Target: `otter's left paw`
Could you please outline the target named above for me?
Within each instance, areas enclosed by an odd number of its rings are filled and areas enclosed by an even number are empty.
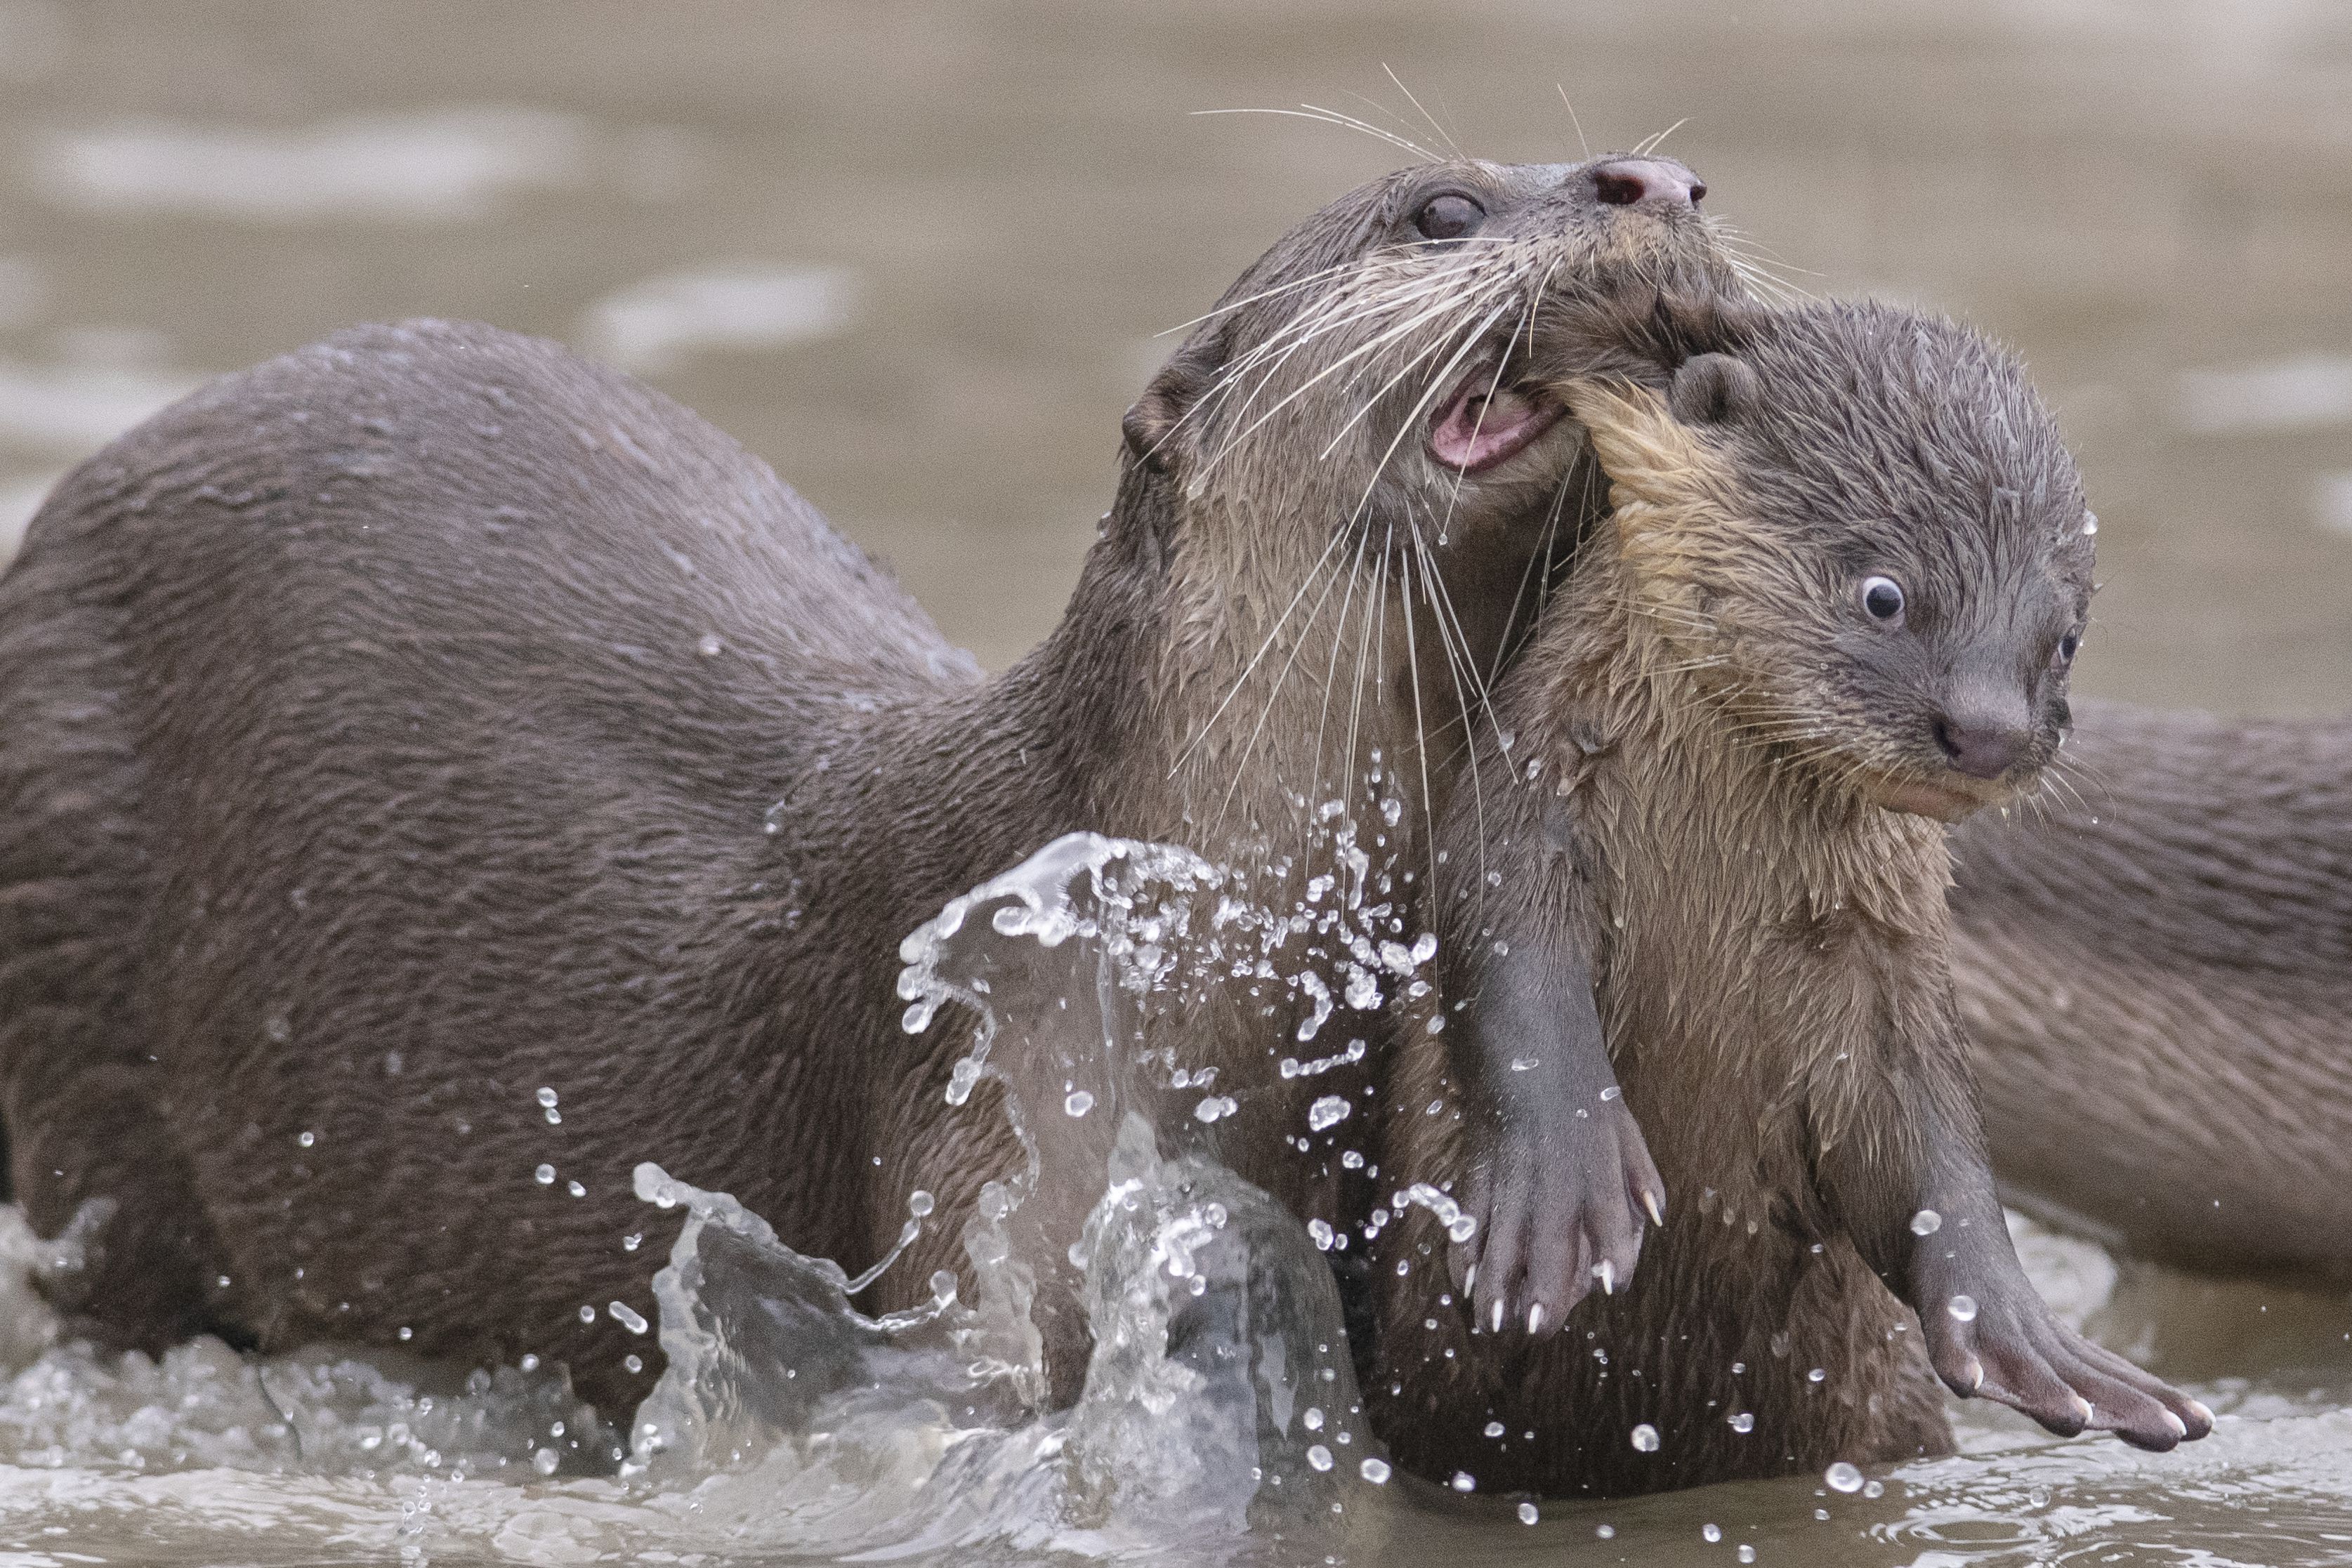
[[[1465,1186],[1465,1210],[1478,1224],[1474,1236],[1452,1248],[1449,1261],[1457,1289],[1482,1331],[1498,1333],[1508,1327],[1539,1337],[1556,1331],[1570,1311],[1595,1287],[1612,1292],[1629,1281],[1639,1256],[1644,1218],[1663,1225],[1665,1190],[1635,1120],[1620,1097],[1596,1102],[1589,1116],[1534,1128],[1504,1124],[1492,1147],[1477,1156]]]
[[[1937,1374],[1958,1395],[1992,1399],[2022,1412],[2056,1434],[2071,1437],[2087,1429],[2108,1430],[2136,1447],[2159,1451],[2207,1436],[2212,1426],[2211,1411],[2116,1354],[2081,1337],[2056,1321],[2037,1296],[2021,1280],[2019,1288],[1979,1301],[1960,1292],[1926,1301],[1921,1307],[1929,1355]]]

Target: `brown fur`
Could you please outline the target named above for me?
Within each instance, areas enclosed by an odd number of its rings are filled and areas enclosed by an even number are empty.
[[[2051,650],[2084,613],[2090,562],[2074,474],[2014,366],[1956,329],[1873,308],[1827,308],[1742,329],[1732,370],[1694,359],[1675,383],[1675,417],[1654,393],[1586,387],[1570,394],[1613,483],[1614,514],[1582,551],[1537,642],[1496,698],[1517,789],[1445,824],[1451,856],[1512,869],[1449,903],[1453,1029],[1401,1067],[1384,1172],[1397,1185],[1490,1158],[1485,1103],[1513,1077],[1496,1058],[1572,1049],[1538,1011],[1497,1012],[1481,993],[1558,982],[1559,1015],[1589,982],[1612,1065],[1673,1199],[1660,1232],[1566,1321],[1494,1322],[1486,1308],[1518,1300],[1481,1253],[1475,1338],[1426,1224],[1395,1227],[1373,1274],[1385,1291],[1378,1422],[1407,1463],[1433,1476],[1466,1469],[1487,1490],[1612,1494],[1942,1451],[1949,1440],[1934,1378],[2017,1405],[2059,1430],[2104,1426],[2155,1448],[2207,1428],[2202,1410],[2052,1321],[2016,1264],[1994,1196],[1948,967],[1947,848],[1935,821],[1883,808],[1882,794],[1986,788],[1936,779],[1926,713],[2010,670],[2041,732],[2026,758],[2046,757],[2064,722],[2064,667]],[[1905,628],[1862,626],[1853,579],[1893,570],[1913,595]],[[1823,405],[1846,409],[1857,429],[1898,422],[1911,445],[1847,435],[1834,451],[1791,440]],[[1569,1141],[1622,1113],[1611,1102],[1557,1109]],[[1960,1293],[1979,1303],[1965,1326],[1943,1309]],[[1855,700],[1876,681],[1915,700]],[[1923,1239],[1909,1221],[1931,1207],[1943,1224]],[[1643,1422],[1662,1438],[1654,1453],[1629,1440]],[[1998,787],[2031,782],[2030,760]]]
[[[1408,867],[1451,774],[1450,748],[1422,754],[1465,710],[1441,647],[1488,667],[1510,648],[1544,549],[1582,515],[1569,427],[1484,473],[1457,474],[1425,450],[1425,419],[1466,374],[1609,364],[1581,350],[1578,314],[1622,286],[1728,279],[1697,214],[1602,204],[1592,167],[1422,166],[1370,184],[1298,226],[1239,281],[1130,413],[1117,497],[1060,628],[1016,667],[987,680],[885,576],[734,443],[656,392],[543,342],[446,323],[362,329],[220,382],[118,441],[58,486],[0,587],[0,1102],[16,1191],[47,1233],[94,1198],[111,1206],[74,1304],[88,1331],[150,1349],[202,1329],[268,1348],[328,1337],[478,1362],[542,1354],[616,1416],[648,1386],[661,1358],[603,1311],[614,1300],[652,1314],[647,1281],[668,1229],[628,1194],[636,1161],[738,1196],[795,1247],[862,1267],[895,1239],[909,1190],[935,1192],[938,1216],[865,1304],[903,1306],[961,1257],[956,1238],[981,1184],[1018,1164],[992,1093],[952,1110],[941,1094],[970,1020],[905,1039],[893,990],[898,939],[948,898],[1076,828],[1181,840],[1243,862],[1304,838],[1303,800],[1366,801],[1374,754],[1413,803],[1387,852]],[[1304,1207],[1328,1177],[1269,1155],[1272,1133],[1226,1150],[1234,1166]],[[1413,215],[1436,190],[1476,192],[1490,216],[1470,239],[1423,243]],[[1062,1391],[1083,1361],[1083,1329],[1050,1276],[1039,1301]],[[1203,1054],[1248,1048],[1250,1019],[1194,1018]],[[1076,1190],[1043,1195],[1033,1218],[1067,1222]]]
[[[2262,722],[2084,703],[2054,781],[2030,808],[1974,818],[1956,834],[1954,976],[1980,1065],[1987,1128],[2005,1197],[2134,1252],[2196,1269],[2293,1270],[2338,1281],[2352,1276],[2352,1053],[2344,1049],[2352,1000],[2352,727],[2340,721]]]

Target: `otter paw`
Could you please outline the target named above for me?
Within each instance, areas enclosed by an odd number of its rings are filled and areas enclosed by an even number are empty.
[[[1978,1300],[1958,1293],[1923,1302],[1923,1324],[1934,1369],[1956,1394],[1994,1400],[2015,1408],[2060,1436],[2074,1436],[2084,1430],[2106,1430],[2136,1447],[2160,1452],[2208,1435],[2214,1422],[2210,1410],[2112,1352],[2088,1341],[2057,1322],[2028,1286],[2017,1293]]]
[[[1601,1102],[1590,1118],[1534,1129],[1506,1126],[1494,1147],[1475,1161],[1466,1186],[1466,1211],[1478,1224],[1471,1238],[1452,1247],[1449,1260],[1457,1291],[1481,1333],[1516,1332],[1541,1338],[1557,1330],[1571,1309],[1596,1287],[1607,1294],[1625,1286],[1638,1260],[1644,1219],[1663,1225],[1665,1191],[1635,1120],[1619,1099]]]

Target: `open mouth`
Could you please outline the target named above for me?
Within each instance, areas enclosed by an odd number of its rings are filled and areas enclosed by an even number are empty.
[[[1440,462],[1468,474],[1493,468],[1525,449],[1562,417],[1566,410],[1558,402],[1538,399],[1514,387],[1498,385],[1496,368],[1491,363],[1468,374],[1431,419],[1429,450]]]

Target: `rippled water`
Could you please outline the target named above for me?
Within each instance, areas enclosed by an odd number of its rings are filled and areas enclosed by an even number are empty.
[[[1874,290],[1959,311],[2021,344],[2060,406],[2102,517],[2104,590],[2083,684],[2109,695],[2267,712],[2341,707],[2352,650],[2352,13],[2331,0],[1707,3],[1542,0],[1054,5],[998,0],[646,6],[616,0],[107,6],[0,0],[0,553],[57,473],[191,383],[360,319],[426,313],[482,318],[571,340],[641,371],[739,434],[901,573],[952,634],[1002,665],[1050,625],[1107,497],[1117,417],[1181,323],[1295,216],[1389,163],[1391,149],[1317,126],[1192,113],[1327,100],[1426,133],[1385,62],[1473,152],[1549,159],[1578,145],[1557,81],[1598,146],[1666,129],[1728,214],[1816,291]],[[910,1373],[858,1442],[821,1456],[611,1468],[632,1435],[590,1428],[546,1370],[464,1374],[321,1351],[257,1361],[200,1343],[152,1364],[56,1344],[28,1277],[57,1263],[0,1214],[0,1563],[138,1562],[830,1558],[852,1549],[945,1561],[1108,1552],[1186,1559],[1241,1547],[1129,1500],[1138,1539],[1034,1527],[1071,1499],[1068,1428],[999,1411],[978,1439]],[[2196,1281],[2033,1233],[2030,1268],[2098,1336],[2189,1385],[2225,1417],[2206,1444],[2158,1458],[1962,1408],[1963,1457],[1893,1472],[1876,1498],[1795,1480],[1606,1506],[1549,1507],[1528,1528],[1507,1503],[1381,1488],[1325,1549],[1357,1562],[1728,1561],[1841,1563],[2352,1563],[2352,1304],[2267,1283]],[[894,1334],[822,1301],[821,1265],[746,1246],[818,1297],[825,1343],[870,1357]],[[1112,1452],[1148,1360],[1091,1408]],[[688,1293],[723,1312],[759,1296],[740,1281]],[[1321,1551],[1273,1527],[1242,1542],[1318,1561]],[[920,1483],[955,1456],[955,1487]]]

